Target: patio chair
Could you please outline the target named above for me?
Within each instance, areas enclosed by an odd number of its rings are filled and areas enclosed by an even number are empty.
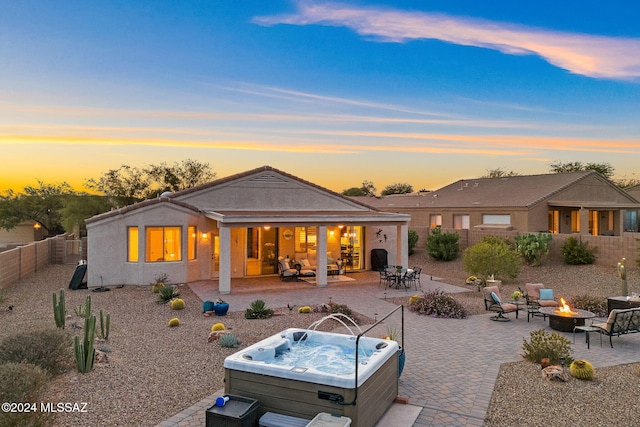
[[[279,274],[281,281],[290,280],[297,280],[299,275],[298,269],[289,267],[289,260],[282,257],[278,258],[278,268]]]
[[[546,319],[546,315],[538,310],[543,307],[556,307],[559,305],[558,301],[554,298],[552,289],[545,288],[542,283],[527,283],[525,286],[525,290],[524,294],[527,305],[527,321],[529,322],[530,318],[536,316],[542,316],[544,321]]]
[[[413,267],[413,269],[415,273],[415,280],[416,290],[418,290],[418,286],[421,290],[421,284],[420,280],[422,267]]]
[[[498,286],[491,286],[483,288],[485,309],[497,313],[497,315],[491,317],[491,320],[507,322],[511,320],[507,317],[503,315],[506,313],[515,312],[517,320],[518,316],[518,306],[514,304],[504,302],[500,294]]]

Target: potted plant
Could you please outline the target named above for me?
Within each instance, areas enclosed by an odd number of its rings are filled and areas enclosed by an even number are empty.
[[[226,315],[229,308],[229,303],[226,302],[221,299],[217,299],[214,303],[213,306],[213,310],[217,316],[224,316]]]
[[[517,291],[512,292],[510,296],[512,300],[519,301],[523,298],[524,295],[523,294],[520,290],[515,290]]]

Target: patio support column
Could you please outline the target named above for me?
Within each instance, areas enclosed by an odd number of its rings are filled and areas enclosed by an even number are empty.
[[[316,264],[317,264],[316,273],[316,282],[318,287],[326,287],[327,285],[327,226],[318,226],[317,239]]]
[[[230,294],[231,270],[231,229],[228,227],[220,227],[219,230],[220,256],[219,254],[219,292],[222,294]]]
[[[408,263],[408,224],[397,225],[397,233],[396,240],[397,244],[396,263],[406,268],[409,268]]]
[[[588,235],[589,233],[589,213],[590,213],[589,209],[584,209],[586,208],[581,207],[579,212],[580,218],[580,228],[579,233],[583,235]]]

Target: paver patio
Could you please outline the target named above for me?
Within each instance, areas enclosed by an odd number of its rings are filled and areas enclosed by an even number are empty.
[[[494,322],[489,319],[493,313],[473,316],[467,319],[441,319],[418,315],[405,309],[405,346],[407,361],[399,383],[399,396],[409,397],[409,404],[421,407],[420,413],[412,426],[482,426],[501,364],[521,360],[523,339],[528,339],[531,331],[549,327],[541,317],[527,322],[526,316],[511,316],[512,322]],[[347,305],[355,311],[372,318],[380,318],[396,307],[384,298],[414,295],[416,291],[385,289],[378,287],[378,274],[373,272],[353,273],[354,282],[330,283],[325,289],[301,282],[286,285],[275,281],[261,284],[253,279],[232,284],[232,294],[222,296],[218,294],[216,282],[202,282],[189,285],[202,300],[214,300],[220,297],[231,304],[232,309],[243,310],[257,298],[263,299],[272,307],[284,307],[293,301],[303,301],[307,304],[320,304],[331,300]],[[596,367],[602,367],[637,362],[640,351],[640,333],[613,339],[615,347],[593,345],[588,349],[581,334],[573,346],[575,359],[586,358]],[[213,404],[218,392],[158,425],[165,427],[187,426],[192,427],[205,426],[205,410]],[[469,289],[443,283],[423,272],[422,277],[422,290],[441,288],[444,292],[468,292]],[[404,427],[412,424],[389,425],[387,421],[384,427]],[[572,341],[573,333],[560,333]]]

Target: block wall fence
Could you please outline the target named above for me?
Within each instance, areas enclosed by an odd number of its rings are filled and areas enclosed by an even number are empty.
[[[38,271],[44,270],[48,265],[53,264],[77,263],[82,257],[82,252],[81,248],[86,248],[86,237],[79,241],[73,239],[73,236],[65,234],[28,244],[4,251],[0,253],[0,288],[5,288],[26,278]],[[70,251],[69,248],[78,248]]]
[[[597,236],[574,234],[554,234],[550,245],[548,257],[556,259],[562,259],[561,248],[568,238],[573,237],[582,242],[587,244],[589,248],[593,249],[596,259],[595,264],[615,267],[622,258],[626,258],[626,268],[637,268],[637,260],[640,256],[640,233],[626,233],[622,236]],[[459,243],[461,251],[479,242],[486,236],[498,236],[514,241],[514,237],[522,233],[516,231],[488,230],[460,230],[443,228],[442,232],[459,234]],[[418,247],[423,248],[430,231],[427,227],[422,229],[415,229],[419,235]]]

